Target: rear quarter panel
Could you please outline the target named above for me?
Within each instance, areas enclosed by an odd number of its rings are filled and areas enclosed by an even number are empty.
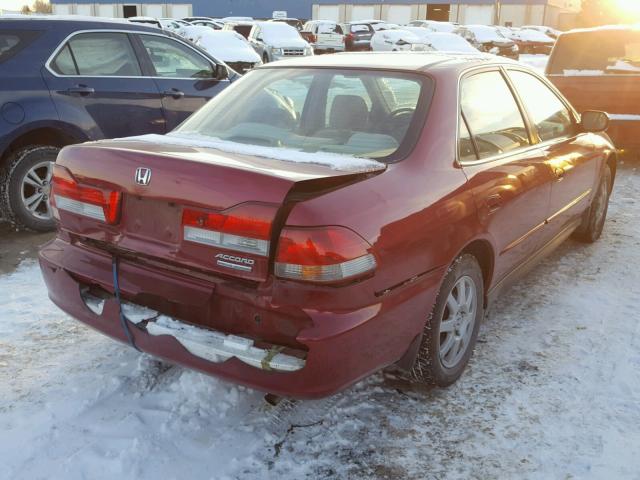
[[[42,65],[56,45],[60,35],[44,30],[35,40],[19,53],[0,64],[0,155],[2,155],[11,142],[24,133],[43,126],[47,126],[52,122],[57,122],[59,118],[41,74]],[[10,22],[7,26],[3,25],[2,29],[18,28],[15,22]]]

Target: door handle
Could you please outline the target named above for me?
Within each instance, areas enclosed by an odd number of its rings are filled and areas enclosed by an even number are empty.
[[[489,214],[493,213],[500,209],[502,206],[502,202],[503,200],[501,195],[499,194],[492,194],[487,197],[486,202],[488,208]]]
[[[179,99],[185,96],[185,93],[175,88],[171,89],[163,92],[163,96],[167,97],[171,97],[175,99]]]
[[[86,96],[95,93],[95,89],[91,87],[89,87],[85,85],[76,85],[78,86],[71,87],[67,89],[68,93],[77,95]]]
[[[565,174],[565,169],[559,167],[555,167],[554,169],[554,173],[557,179],[557,180],[561,180],[564,178]]]

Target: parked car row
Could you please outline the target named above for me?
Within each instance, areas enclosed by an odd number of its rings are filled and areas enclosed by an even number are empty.
[[[141,23],[170,30],[216,55],[240,73],[244,73],[257,65],[293,56],[305,56],[314,54],[314,48],[301,35],[302,24],[299,20],[286,18],[260,21],[242,17],[230,17],[219,20],[206,17],[188,17],[178,23],[144,17],[134,17],[127,20],[136,23]],[[248,49],[253,49],[258,56],[247,53]],[[220,30],[226,34],[220,35]]]
[[[404,26],[374,19],[354,21],[340,24],[327,20],[314,20],[303,23],[296,18],[270,19],[267,23],[271,23],[290,26],[292,30],[287,32],[288,38],[295,38],[294,28],[308,44],[316,54],[349,51],[371,50],[378,51],[400,51],[407,50],[422,51],[431,49],[425,42],[424,36],[418,29],[430,32],[457,34],[478,50],[517,59],[521,53],[550,53],[558,32],[548,27],[526,26],[521,28],[481,25],[460,25],[456,23],[430,20],[415,20]],[[264,61],[269,61],[269,46],[265,47],[256,38],[256,32],[252,32],[255,26],[261,23],[249,18],[231,19],[211,19],[204,17],[189,17],[190,24],[205,26],[215,29],[234,30],[250,40]],[[464,51],[469,51],[466,43],[452,41],[448,49],[453,52],[458,46]],[[153,19],[139,17],[132,21],[151,23]]]
[[[417,20],[403,26],[377,20],[365,20],[339,24],[327,21],[308,21],[300,33],[311,42],[318,53],[344,51],[372,50],[376,51],[430,50],[425,46],[423,32],[455,34],[463,38],[468,42],[457,42],[452,40],[449,51],[469,51],[467,43],[481,51],[517,59],[521,53],[550,53],[558,34],[551,37],[553,29],[532,26],[520,28],[501,27],[485,25],[461,25],[451,22],[444,22],[429,20]],[[328,45],[328,34],[332,36]],[[341,35],[343,42],[338,42]],[[318,34],[321,28],[323,34]]]

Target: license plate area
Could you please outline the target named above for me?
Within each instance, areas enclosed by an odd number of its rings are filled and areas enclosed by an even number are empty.
[[[172,202],[128,195],[124,198],[123,213],[124,230],[128,236],[148,239],[155,242],[177,245],[181,239],[181,217],[182,207]]]

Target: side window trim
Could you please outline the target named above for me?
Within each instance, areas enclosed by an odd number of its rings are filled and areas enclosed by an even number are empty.
[[[475,67],[465,71],[458,77],[457,94],[457,100],[458,124],[456,132],[455,164],[462,166],[466,166],[475,165],[502,160],[505,158],[523,153],[527,151],[539,148],[541,144],[534,144],[528,112],[524,111],[520,99],[514,91],[510,79],[506,76],[503,65],[489,65],[485,66]],[[460,160],[459,152],[460,142],[460,129],[459,120],[463,115],[461,102],[462,98],[462,86],[465,79],[472,76],[488,72],[496,72],[500,73],[512,94],[520,112],[529,137],[530,145],[524,146],[514,150],[484,158],[479,158],[477,147],[473,133],[469,127],[467,121],[467,128],[472,138],[478,159],[475,161],[464,161]]]
[[[73,62],[75,70],[77,75],[80,75],[80,72],[76,58],[72,48],[70,44],[69,41],[61,51],[65,48],[67,48],[69,52]]]
[[[476,142],[475,137],[471,129],[461,108],[460,109],[460,116],[459,120],[461,119],[466,129],[469,134],[470,138],[476,158],[476,161],[481,160],[480,157],[478,147]],[[459,157],[460,147],[460,135],[458,135],[458,146],[457,150]],[[469,163],[468,161],[464,161],[461,163]],[[473,160],[470,162],[474,162]]]
[[[145,77],[155,78],[155,69],[138,33],[130,33],[129,36],[140,65],[142,72]]]

